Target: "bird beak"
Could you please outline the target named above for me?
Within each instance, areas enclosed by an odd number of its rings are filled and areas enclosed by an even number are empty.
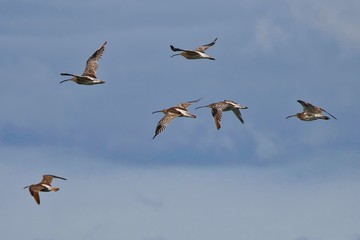
[[[298,116],[295,114],[293,115],[289,115],[291,116],[286,117],[286,119],[293,117],[294,117]]]
[[[197,109],[207,107],[209,106],[207,105],[205,106],[201,106],[194,108]]]
[[[31,186],[27,186],[22,189],[28,188]]]
[[[73,79],[71,78],[72,79],[67,79],[60,82],[59,84],[60,84],[66,81],[71,81]]]
[[[161,110],[157,111],[152,112],[152,114],[162,112]]]
[[[170,57],[171,58],[178,55],[181,55],[181,53],[177,54],[175,54]]]

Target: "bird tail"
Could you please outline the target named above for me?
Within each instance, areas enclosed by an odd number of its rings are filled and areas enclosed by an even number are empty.
[[[187,114],[189,115],[185,115],[185,117],[194,118],[196,118],[196,115],[189,113]]]
[[[54,187],[50,190],[56,192],[60,189],[58,188],[56,188]]]

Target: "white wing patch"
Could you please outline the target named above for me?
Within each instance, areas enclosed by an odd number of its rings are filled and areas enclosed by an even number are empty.
[[[51,188],[51,186],[43,183],[41,185],[45,187],[50,190]]]

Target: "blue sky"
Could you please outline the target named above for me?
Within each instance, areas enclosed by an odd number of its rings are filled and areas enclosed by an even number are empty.
[[[63,239],[196,240],[200,239],[311,240],[360,240],[360,234],[360,176],[359,103],[360,2],[351,0],[339,1],[311,0],[230,1],[213,2],[203,1],[65,1],[3,1],[0,10],[0,39],[2,54],[0,65],[2,84],[0,91],[2,116],[0,122],[0,183],[6,193],[2,194],[0,229],[4,239],[58,240]],[[82,86],[69,82],[59,85],[61,72],[82,73],[87,59],[106,39],[108,43],[98,69],[98,77],[106,81],[104,85]],[[188,109],[198,117],[175,119],[164,132],[152,140],[155,128],[162,114],[150,114],[154,111],[199,98],[203,98]],[[221,130],[216,130],[209,108],[195,111],[195,107],[229,98],[249,108],[242,111],[245,124],[241,124],[232,113],[224,113]],[[298,98],[320,106],[336,116],[338,120],[305,122],[284,117],[301,111]],[[45,172],[65,177],[68,181],[54,180],[53,185],[61,188],[60,192],[41,194],[42,205],[37,206],[24,186],[39,182]],[[182,48],[193,48],[210,42],[218,36],[218,42],[207,51],[217,61],[190,61],[181,57],[171,58],[170,44]]]

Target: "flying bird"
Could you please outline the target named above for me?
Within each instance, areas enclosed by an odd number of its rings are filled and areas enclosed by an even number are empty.
[[[199,101],[200,99],[197,100],[181,103],[175,106],[170,108],[152,112],[152,114],[160,112],[164,113],[165,115],[158,123],[155,132],[155,136],[154,134],[153,139],[166,128],[171,121],[177,117],[183,117],[196,118],[196,116],[188,111],[188,107],[193,103]]]
[[[240,109],[248,109],[248,107],[244,106],[241,105],[231,100],[225,100],[220,102],[214,103],[208,105],[197,107],[196,109],[207,107],[211,108],[211,112],[217,129],[219,130],[221,127],[220,122],[222,117],[222,113],[225,111],[229,111],[231,110],[240,121],[242,123],[244,123],[244,121],[241,114]]]
[[[304,121],[311,121],[319,119],[325,120],[329,120],[330,118],[327,116],[323,115],[323,111],[324,112],[328,114],[333,118],[337,120],[334,116],[325,110],[317,106],[315,106],[309,103],[305,102],[301,100],[297,100],[303,107],[303,112],[298,113],[287,117],[285,118],[287,119],[291,117],[296,117]]]
[[[30,193],[37,203],[37,204],[41,204],[40,203],[39,191],[46,192],[54,191],[55,192],[59,190],[59,188],[53,187],[51,185],[53,178],[57,178],[60,179],[65,180],[67,179],[58,176],[50,175],[43,175],[43,178],[41,182],[37,184],[33,184],[25,187],[23,188],[29,188],[29,191]]]
[[[59,75],[66,76],[73,76],[69,79],[67,79],[60,82],[61,83],[65,82],[66,81],[72,81],[78,84],[87,85],[102,84],[106,82],[97,78],[96,73],[99,65],[98,62],[102,55],[105,49],[105,44],[106,46],[107,42],[106,40],[105,42],[87,61],[86,66],[84,71],[82,75],[71,74],[67,73],[62,73]]]
[[[206,54],[205,51],[210,47],[214,45],[217,39],[217,37],[215,40],[208,44],[197,47],[195,50],[186,50],[174,47],[173,45],[170,45],[171,50],[176,52],[179,51],[182,53],[175,54],[170,57],[173,57],[179,55],[181,55],[186,58],[189,59],[207,59],[214,60],[216,59]]]

